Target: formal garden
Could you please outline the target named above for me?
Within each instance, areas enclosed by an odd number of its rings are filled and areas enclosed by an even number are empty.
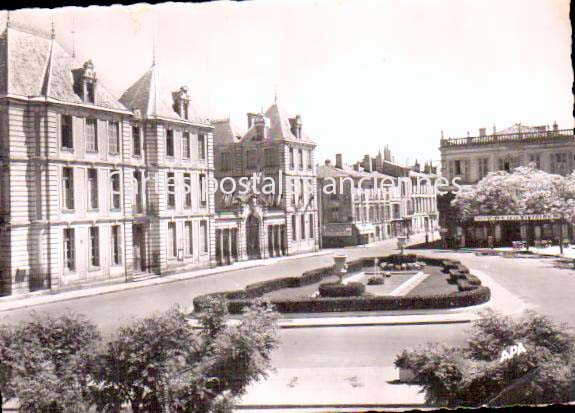
[[[230,314],[240,314],[256,300],[267,300],[281,313],[317,313],[371,311],[436,309],[444,309],[477,305],[487,302],[490,298],[490,290],[481,284],[480,280],[458,261],[433,258],[411,254],[395,254],[390,256],[361,258],[347,263],[345,256],[334,256],[334,266],[328,266],[305,272],[299,276],[278,278],[250,285],[241,290],[204,295],[194,298],[192,316],[197,316],[204,311],[205,305],[212,297],[225,300]]]

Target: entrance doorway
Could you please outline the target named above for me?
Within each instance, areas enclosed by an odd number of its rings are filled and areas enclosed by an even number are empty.
[[[134,224],[132,227],[133,251],[133,262],[135,272],[145,272],[146,268],[145,263],[145,239],[144,228],[142,224]]]
[[[248,216],[246,223],[246,251],[249,259],[257,259],[261,258],[260,249],[260,223],[257,217],[253,215]]]

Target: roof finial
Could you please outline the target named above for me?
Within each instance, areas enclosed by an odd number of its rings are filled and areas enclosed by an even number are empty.
[[[274,103],[277,103],[278,95],[277,88],[277,84],[275,84],[274,87]]]
[[[152,51],[152,67],[154,67],[156,63],[156,50],[155,37],[153,38]]]
[[[75,17],[73,17],[72,22],[72,28],[71,32],[72,38],[72,58],[73,58],[77,57],[75,55]]]
[[[51,39],[55,39],[55,33],[54,16],[52,12],[51,19]]]
[[[6,21],[6,28],[9,28],[10,26],[10,10],[7,10]]]

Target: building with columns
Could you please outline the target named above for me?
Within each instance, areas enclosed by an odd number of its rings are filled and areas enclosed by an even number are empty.
[[[315,143],[305,133],[300,115],[290,118],[276,100],[264,113],[247,113],[247,131],[241,134],[228,119],[214,120],[214,154],[215,176],[225,191],[217,191],[215,195],[216,217],[216,260],[219,265],[250,259],[257,259],[317,251],[319,247],[319,222],[317,201],[315,196],[317,187],[314,160]]]
[[[214,201],[211,195],[202,197],[203,187],[213,175],[212,142],[213,127],[206,118],[196,113],[195,104],[184,87],[174,91],[163,89],[157,82],[157,68],[155,64],[117,100],[100,80],[95,65],[90,61],[81,64],[59,44],[54,35],[37,32],[8,23],[0,38],[0,282],[0,295],[15,295],[41,289],[63,289],[81,285],[104,283],[209,266],[215,263]],[[183,194],[186,181],[190,190]]]

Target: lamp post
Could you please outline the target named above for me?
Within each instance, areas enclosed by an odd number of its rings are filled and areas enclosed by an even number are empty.
[[[564,216],[563,212],[561,212],[560,225],[560,238],[559,242],[560,248],[560,255],[563,255],[564,252],[563,247],[563,240],[564,236],[563,231],[563,226]]]

